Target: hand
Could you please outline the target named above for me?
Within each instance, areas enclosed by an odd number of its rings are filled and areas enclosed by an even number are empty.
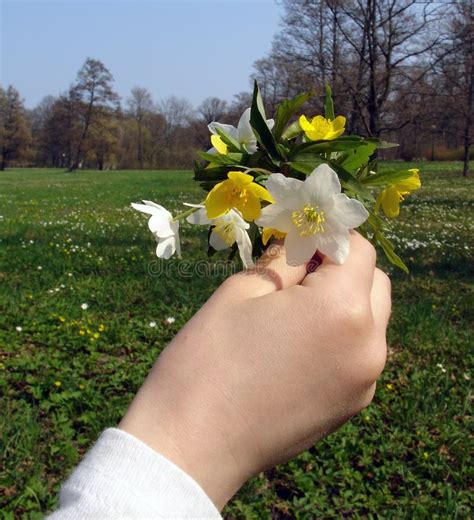
[[[226,280],[162,353],[120,425],[122,429],[136,436],[180,467],[195,479],[220,509],[248,478],[267,468],[290,459],[336,429],[371,402],[375,389],[375,382],[384,367],[386,356],[386,329],[390,313],[390,283],[388,277],[375,267],[376,254],[373,247],[357,233],[351,233],[350,256],[344,265],[336,265],[326,258],[314,273],[306,274],[306,266],[293,267],[287,266],[283,245],[270,247],[254,271],[239,273]]]

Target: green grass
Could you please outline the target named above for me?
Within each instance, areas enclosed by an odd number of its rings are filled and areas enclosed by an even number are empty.
[[[154,243],[146,228],[146,218],[130,209],[128,203],[144,198],[158,201],[172,209],[180,208],[180,200],[199,201],[202,195],[190,172],[81,172],[72,174],[57,170],[11,170],[0,173],[0,389],[2,413],[0,431],[4,462],[0,470],[2,518],[38,518],[56,506],[60,484],[103,428],[116,424],[160,351],[220,283],[222,276],[185,278],[172,269],[170,276],[149,276],[149,266],[154,260]],[[473,180],[460,178],[460,163],[421,164],[424,189],[408,198],[394,227],[394,240],[411,270],[409,277],[390,267],[393,283],[393,315],[389,331],[390,355],[373,404],[336,433],[290,463],[258,476],[246,485],[225,510],[227,518],[468,518],[472,514],[468,483],[472,475],[469,458],[469,395],[472,361],[470,346],[472,317]],[[189,260],[205,259],[205,231],[185,225],[182,233],[184,257]],[[166,324],[166,317],[177,318],[174,324]],[[408,167],[394,163],[383,167]]]

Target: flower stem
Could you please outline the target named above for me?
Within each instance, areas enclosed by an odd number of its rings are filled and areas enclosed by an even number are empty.
[[[190,209],[178,214],[174,217],[173,217],[172,221],[175,221],[180,220],[190,215],[200,209],[202,209],[198,207],[192,207]]]

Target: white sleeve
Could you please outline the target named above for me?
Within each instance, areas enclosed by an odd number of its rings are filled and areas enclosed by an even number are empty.
[[[112,428],[104,431],[96,443],[61,488],[59,509],[50,516],[48,520],[119,520],[184,519],[221,519],[219,512],[198,484],[186,473],[170,461],[133,436],[119,429]]]

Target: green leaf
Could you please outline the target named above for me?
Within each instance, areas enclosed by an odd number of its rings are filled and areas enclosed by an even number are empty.
[[[279,140],[282,135],[284,131],[285,126],[293,116],[301,107],[312,95],[311,93],[303,93],[289,100],[285,99],[279,104],[277,108],[275,119],[274,135],[276,140]]]
[[[405,180],[411,177],[414,174],[408,170],[402,170],[400,171],[392,171],[374,174],[366,177],[361,181],[364,185],[375,186],[384,186],[397,183]]]
[[[380,230],[374,228],[374,234],[375,238],[382,248],[387,258],[390,262],[398,267],[408,274],[409,270],[405,263],[403,261],[394,251],[394,249],[391,243],[383,234]]]
[[[350,179],[346,181],[341,181],[342,186],[346,192],[351,192],[359,198],[363,200],[367,201],[371,203],[375,203],[375,199],[372,193],[368,189],[355,179]]]
[[[263,149],[265,149],[275,164],[279,164],[280,157],[279,155],[274,137],[267,125],[263,103],[257,83],[255,80],[254,88],[250,119],[250,123],[253,129],[258,142]]]
[[[233,151],[237,152],[241,152],[242,151],[240,143],[222,130],[222,129],[216,127],[216,131],[217,133],[221,138],[224,143]]]
[[[284,139],[291,139],[299,135],[302,131],[301,127],[300,126],[299,121],[295,121],[285,129],[281,137]]]
[[[324,105],[325,111],[325,118],[331,121],[335,119],[334,104],[333,105],[332,92],[331,88],[328,83],[325,87],[325,101]]]
[[[316,154],[353,150],[359,147],[368,145],[363,138],[356,137],[351,139],[343,139],[339,138],[331,141],[321,141],[307,142],[293,147],[289,155],[289,158],[299,160],[300,155],[311,153]]]
[[[226,155],[218,154],[212,154],[201,151],[197,151],[198,155],[203,159],[213,164],[224,165],[229,165],[238,164],[241,162],[243,154],[239,153],[231,153]]]
[[[371,155],[375,152],[376,146],[374,143],[368,143],[364,145],[357,148],[353,151],[349,153],[346,159],[341,163],[344,168],[348,170],[353,172],[357,171],[360,167],[368,163]]]

